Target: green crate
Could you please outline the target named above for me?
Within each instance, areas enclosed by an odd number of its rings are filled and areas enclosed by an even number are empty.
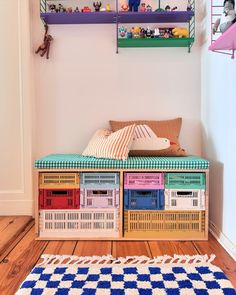
[[[205,189],[206,186],[205,173],[165,173],[165,188],[168,189]]]

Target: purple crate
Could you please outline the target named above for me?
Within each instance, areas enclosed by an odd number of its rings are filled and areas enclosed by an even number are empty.
[[[86,189],[81,189],[80,192],[81,208],[118,208],[119,206],[119,189],[100,189],[102,188],[97,189],[93,189],[93,188],[89,189],[85,188]]]
[[[125,173],[124,186],[125,189],[164,189],[164,174],[162,173]]]

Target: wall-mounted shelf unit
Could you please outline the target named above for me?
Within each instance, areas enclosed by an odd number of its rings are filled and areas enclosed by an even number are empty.
[[[116,2],[116,9],[110,12],[103,11],[101,12],[50,12],[47,5],[53,3],[58,4],[58,0],[40,0],[40,16],[43,22],[48,25],[77,24],[116,24],[117,35],[116,50],[117,54],[119,47],[180,47],[186,47],[190,53],[190,51],[195,39],[195,0],[191,0],[192,10],[178,11],[179,10],[171,11],[160,10],[161,6],[161,0],[159,2],[157,11],[149,12],[128,12],[120,11],[119,8],[118,0]],[[119,38],[119,34],[118,31],[121,24],[136,24],[140,26],[140,24],[156,24],[156,27],[171,24],[169,27],[176,27],[180,24],[188,27],[189,33],[189,38],[134,38],[130,39],[126,38]],[[186,8],[187,6],[187,0],[186,2]]]
[[[89,12],[79,13],[75,12],[69,13],[59,13],[41,12],[41,18],[45,23],[50,25],[55,24],[107,24],[111,24],[116,22],[117,15],[116,12]]]
[[[235,57],[236,43],[236,23],[233,25],[225,32],[215,41],[209,46],[209,50],[213,51],[214,52],[227,54],[232,56],[230,57],[234,58]],[[232,53],[223,52],[221,51],[226,50],[232,51],[230,52]]]
[[[223,5],[219,5],[217,0],[211,0],[211,45],[207,48],[211,51],[218,53],[229,55],[234,59],[235,55],[236,45],[236,23],[233,25],[226,31],[222,34],[219,30],[214,34],[213,33],[213,28],[214,24],[216,21],[221,15],[223,11]]]

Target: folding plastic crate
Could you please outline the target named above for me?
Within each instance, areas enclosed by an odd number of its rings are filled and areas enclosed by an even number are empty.
[[[40,189],[39,192],[39,208],[42,209],[79,209],[80,207],[80,190],[78,189]]]
[[[124,188],[127,189],[164,189],[164,174],[162,173],[125,173],[124,176]]]
[[[118,208],[119,206],[119,189],[81,189],[80,194],[80,202],[81,208]]]
[[[205,210],[205,190],[178,190],[166,189],[165,192],[165,209],[168,210]]]
[[[128,210],[163,210],[164,208],[164,190],[124,190],[124,208]]]
[[[79,173],[59,172],[53,173],[55,172],[50,172],[48,173],[40,173],[39,176],[39,188],[41,189],[45,189],[64,188],[62,189],[71,188],[79,188],[79,182],[80,184],[79,177]]]
[[[206,184],[205,179],[205,173],[179,173],[175,172],[173,173],[165,173],[165,188],[168,189],[205,189]]]
[[[116,209],[82,209],[78,210],[40,210],[40,237],[56,237],[60,238],[69,237],[75,238],[80,237],[92,237],[96,238],[109,237],[119,237],[119,211]]]
[[[124,237],[129,238],[139,238],[178,239],[178,240],[185,239],[205,239],[205,211],[151,211],[141,210],[143,211],[125,210],[124,213]]]
[[[100,173],[94,172],[88,172],[84,173],[81,173],[80,178],[80,187],[83,188],[96,188],[94,189],[100,188],[104,189],[111,188],[119,188],[119,173],[109,172],[110,173],[104,172],[98,172]]]

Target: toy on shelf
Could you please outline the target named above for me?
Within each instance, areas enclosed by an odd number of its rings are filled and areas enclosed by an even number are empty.
[[[136,12],[138,12],[138,9],[140,4],[140,0],[129,0],[129,4],[128,2],[129,7],[129,11]]]
[[[111,7],[109,3],[107,3],[106,6],[105,10],[107,11],[105,12],[111,12]]]
[[[128,12],[129,11],[129,7],[127,3],[123,3],[121,6],[121,10],[124,12]]]
[[[66,12],[71,13],[73,12],[73,8],[72,7],[68,7],[66,10]]]
[[[97,2],[99,1],[95,2],[93,2],[93,6],[94,6],[96,12],[99,12],[102,5],[101,1]]]
[[[146,10],[146,4],[145,3],[141,3],[141,6],[140,11],[142,12],[146,12],[147,8]]]
[[[140,34],[141,28],[137,26],[133,27],[132,27],[131,31],[132,35],[132,38],[140,38]]]
[[[89,6],[83,6],[85,7],[81,9],[81,12],[91,12],[92,11],[91,8],[87,7]]]
[[[221,17],[216,20],[213,27],[213,34],[215,34],[219,28],[221,33],[223,33],[232,25],[236,22],[236,14],[234,8],[235,10],[235,1],[233,0],[225,0],[223,5],[224,5],[223,13],[222,13]]]
[[[125,38],[127,35],[127,27],[126,29],[123,25],[122,27],[119,27],[119,35],[121,38]]]
[[[143,28],[141,28],[140,33],[140,38],[145,38],[145,29]]]
[[[187,9],[187,11],[192,11],[193,7],[192,8],[191,0],[188,0]]]
[[[127,39],[131,39],[132,37],[132,33],[133,32],[129,31],[127,33]]]
[[[48,34],[48,26],[47,24],[44,26],[45,30],[44,38],[43,42],[38,48],[35,52],[36,54],[40,53],[41,58],[42,57],[46,54],[46,58],[49,59],[50,45],[52,40],[53,40],[52,36]]]
[[[179,38],[187,38],[189,35],[189,30],[186,28],[180,27],[176,27],[178,28],[174,28],[172,31],[173,36]]]
[[[159,28],[155,28],[154,31],[153,35],[155,39],[156,38],[159,38],[160,36],[160,32]]]
[[[176,6],[172,8],[168,5],[165,7],[165,11],[173,11],[177,10],[177,6]]]
[[[76,7],[74,11],[75,12],[80,12],[80,11],[78,7]]]
[[[58,12],[67,12],[66,8],[61,4],[58,4]]]
[[[145,38],[152,38],[153,36],[153,30],[151,30],[149,26],[148,26],[146,30],[145,31]]]
[[[59,12],[59,11],[55,4],[48,4],[48,8],[49,12],[54,13]]]
[[[146,8],[147,13],[148,12],[152,12],[152,6],[148,4]]]

